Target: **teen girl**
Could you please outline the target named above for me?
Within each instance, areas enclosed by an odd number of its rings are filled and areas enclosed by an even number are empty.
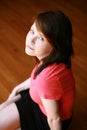
[[[68,127],[71,121],[73,112],[73,108],[75,97],[75,84],[71,68],[71,56],[74,54],[72,44],[72,28],[70,20],[68,18],[63,12],[55,10],[50,10],[52,11],[42,12],[40,13],[35,16],[34,19],[33,23],[27,35],[26,40],[25,51],[28,55],[36,57],[36,64],[31,74],[30,78],[25,81],[14,88],[7,101],[0,105],[0,130],[14,130],[17,128],[21,127],[22,130],[66,130]]]

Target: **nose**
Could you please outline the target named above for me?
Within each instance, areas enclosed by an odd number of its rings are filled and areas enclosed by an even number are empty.
[[[32,38],[27,37],[29,38],[27,38],[26,36],[26,45],[30,44],[28,45],[33,44],[34,44],[34,39]]]
[[[34,44],[35,44],[35,37],[33,36],[30,40],[31,43]]]
[[[35,44],[36,36],[33,36],[29,38],[29,40],[31,44]]]

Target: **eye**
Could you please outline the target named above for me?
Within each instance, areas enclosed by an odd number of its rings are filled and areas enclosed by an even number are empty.
[[[40,36],[37,38],[42,41],[44,41],[44,38]]]
[[[28,31],[32,34],[34,34],[34,33],[33,29],[31,29]]]

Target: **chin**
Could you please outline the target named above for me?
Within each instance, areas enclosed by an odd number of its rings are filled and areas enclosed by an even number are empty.
[[[25,53],[30,56],[36,56],[34,54],[30,52],[26,49],[25,48]]]

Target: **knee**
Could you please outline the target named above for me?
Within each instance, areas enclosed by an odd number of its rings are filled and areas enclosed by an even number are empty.
[[[0,111],[0,130],[13,130],[11,126],[11,124],[8,120],[7,115],[3,115],[3,111],[4,110]]]
[[[14,103],[7,106],[7,107],[0,111],[0,130],[16,130],[16,128],[20,125],[19,114],[16,106]]]

